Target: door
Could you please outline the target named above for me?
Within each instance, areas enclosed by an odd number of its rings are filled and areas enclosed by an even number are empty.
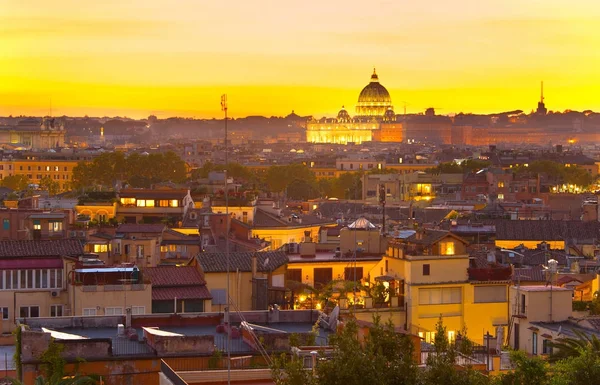
[[[514,331],[514,350],[518,350],[519,349],[520,337],[520,324],[516,323],[514,326],[515,330]]]
[[[317,290],[321,288],[325,285],[332,281],[332,268],[314,268],[314,286]]]

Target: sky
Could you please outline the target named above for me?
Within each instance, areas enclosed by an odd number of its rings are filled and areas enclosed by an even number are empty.
[[[441,114],[464,112],[485,113],[520,109],[528,112],[535,108],[540,97],[540,83],[543,79],[548,110],[600,110],[600,1],[594,0],[368,0],[168,0],[108,0],[98,1],[64,0],[0,0],[0,115],[70,115],[146,117],[152,113],[160,117],[179,116],[202,118],[221,117],[220,94],[228,94],[230,117],[253,115],[284,116],[294,110],[298,115],[333,116],[343,105],[353,113],[360,91],[368,82],[375,67],[381,82],[390,92],[396,113],[419,113],[432,106]]]

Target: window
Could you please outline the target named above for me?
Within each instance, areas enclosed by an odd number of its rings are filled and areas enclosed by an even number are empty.
[[[136,250],[136,258],[140,259],[143,258],[144,258],[144,246],[142,245],[137,245]]]
[[[498,200],[503,200],[505,199],[504,194],[500,193],[499,195],[498,193]]]
[[[242,212],[242,219],[243,223],[248,223],[248,213],[246,212]]]
[[[103,253],[108,252],[108,245],[104,244],[95,244],[94,243],[93,248],[94,253]]]
[[[105,315],[108,316],[119,315],[123,315],[123,308],[121,307],[106,307],[105,310]]]
[[[131,314],[134,315],[141,315],[145,314],[145,306],[132,306],[131,309]]]
[[[526,313],[526,309],[525,296],[524,294],[521,295],[520,312],[521,314],[525,314]]]
[[[45,169],[45,171],[50,171],[51,169],[51,167],[50,166],[46,166]]]
[[[39,220],[33,220],[33,226],[34,230],[41,230],[41,221]]]
[[[505,186],[504,181],[499,181],[497,185],[498,188],[503,188]]]
[[[448,339],[450,343],[453,343],[455,340],[455,331],[448,331]]]
[[[146,207],[155,207],[155,201],[153,200],[146,200]]]
[[[298,282],[302,282],[302,269],[295,268],[297,269],[288,269],[286,275],[287,273],[287,276],[286,280],[291,281]]]
[[[54,171],[59,171],[59,166],[54,166]]]
[[[62,317],[63,315],[63,305],[51,305],[50,308],[50,316],[53,317]]]
[[[538,353],[538,349],[537,345],[538,341],[538,336],[537,332],[533,332],[532,335],[532,353],[533,355],[537,355]]]
[[[158,202],[158,206],[161,207],[168,207],[169,205],[169,201],[167,200],[159,200]]]
[[[160,251],[163,253],[168,252],[168,246],[164,245],[161,245],[160,247]]]
[[[363,267],[347,267],[345,268],[344,269],[344,279],[348,281],[358,281],[362,279],[364,275],[363,274]]]
[[[453,241],[448,241],[450,242],[440,242],[440,254],[443,255],[455,255],[455,245]]]
[[[419,289],[419,304],[422,305],[451,304],[460,304],[462,297],[462,292],[460,287],[456,287],[452,288],[423,288]]]
[[[29,289],[33,288],[34,278],[34,270],[28,270],[26,271],[27,275],[27,288]]]
[[[169,202],[169,206],[172,207],[179,207],[179,201],[177,200],[170,200]]]
[[[488,303],[507,302],[507,292],[505,286],[474,286],[474,303]]]
[[[425,342],[433,344],[435,340],[435,332],[419,332],[418,334]]]
[[[314,287],[316,288],[320,288],[332,281],[332,268],[314,268]]]
[[[551,347],[549,343],[551,341],[547,339],[544,339],[543,342],[543,350],[542,354],[546,355],[550,355],[554,352],[553,351],[552,345]]]
[[[3,230],[10,230],[10,220],[6,218],[4,219],[3,220]]]
[[[40,317],[39,308],[39,306],[21,306],[20,309],[20,318],[35,318]]]
[[[137,205],[139,207],[146,207],[146,200],[137,200],[136,206]]]
[[[95,316],[96,314],[96,308],[83,308],[83,316]]]
[[[423,275],[425,276],[429,276],[430,274],[430,264],[424,264],[423,267]]]
[[[134,198],[121,198],[120,201],[122,205],[135,205],[136,203],[136,199]]]
[[[52,221],[48,223],[49,227],[49,231],[52,232],[61,232],[63,228],[62,223],[61,221]]]
[[[0,313],[2,317],[2,320],[8,320],[9,318],[9,311],[8,307],[1,307],[0,309]]]

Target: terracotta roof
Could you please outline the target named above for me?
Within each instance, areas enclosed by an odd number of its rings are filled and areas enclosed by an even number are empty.
[[[122,224],[116,229],[117,233],[162,233],[166,227],[164,224]]]
[[[12,241],[0,241],[0,258],[21,257],[63,256],[79,256],[84,254],[82,243],[78,240],[70,239],[64,239],[60,240],[34,240]]]
[[[239,270],[243,272],[248,272],[252,271],[252,257],[255,253],[257,257],[257,269],[261,272],[269,272],[274,270],[281,266],[285,265],[288,261],[288,257],[284,251],[270,251],[268,252],[236,252],[230,253],[230,270],[233,271]],[[227,270],[226,253],[201,253],[196,256],[197,261],[202,267],[205,272],[224,272]]]
[[[461,240],[463,239],[450,232],[451,231],[425,229],[420,236],[417,232],[406,239],[407,242],[416,244],[431,245],[445,237],[449,235]],[[462,242],[467,243],[466,240]]]
[[[184,287],[166,287],[152,288],[152,300],[174,300],[175,298],[184,300],[189,299],[211,299],[212,297],[208,289],[204,286],[188,286]]]
[[[257,209],[254,215],[253,222],[254,227],[286,227],[292,224],[285,221],[270,213],[268,213],[261,209]]]
[[[143,271],[150,279],[152,283],[153,289],[159,287],[170,287],[196,285],[205,285],[206,283],[201,274],[196,267],[190,266],[160,266],[147,268]]]
[[[513,274],[513,282],[517,283],[520,279],[520,282],[546,282],[546,277],[545,270],[540,266],[535,266],[530,268],[515,268]]]
[[[501,240],[552,240],[561,241],[567,239],[598,239],[600,236],[600,222],[594,221],[587,222],[571,220],[572,221],[552,220],[496,220],[492,222],[496,227],[496,239]]]

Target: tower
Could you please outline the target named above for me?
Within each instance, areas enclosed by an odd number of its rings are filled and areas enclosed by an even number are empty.
[[[547,110],[545,106],[544,100],[543,89],[543,80],[541,83],[541,95],[539,103],[538,101],[538,106],[536,112],[539,115],[545,115],[547,114]]]

